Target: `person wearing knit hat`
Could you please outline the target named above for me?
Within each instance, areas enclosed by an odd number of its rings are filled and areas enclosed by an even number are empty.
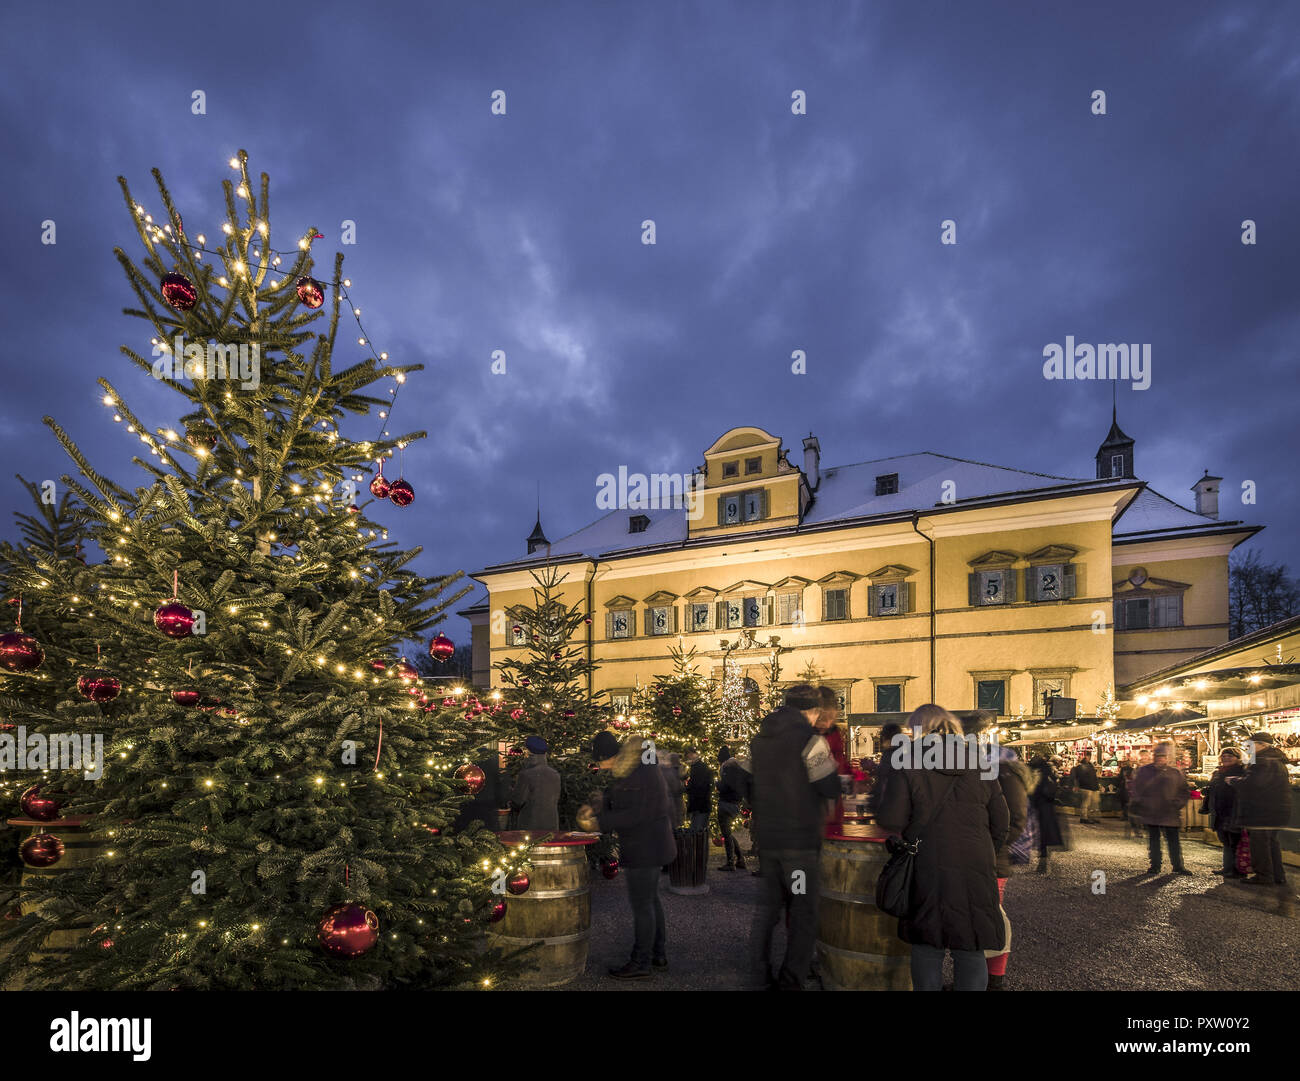
[[[1281,855],[1279,830],[1290,826],[1292,797],[1286,757],[1275,745],[1271,734],[1261,730],[1251,734],[1250,761],[1243,775],[1229,781],[1235,786],[1238,821],[1249,832],[1251,859],[1255,874],[1251,878],[1242,880],[1241,885],[1262,886],[1285,889],[1286,877]]]
[[[515,828],[530,831],[559,831],[558,803],[561,791],[560,773],[549,765],[547,757],[548,745],[544,738],[534,735],[525,739],[525,748],[531,753],[516,777],[511,793],[510,804],[516,815]]]

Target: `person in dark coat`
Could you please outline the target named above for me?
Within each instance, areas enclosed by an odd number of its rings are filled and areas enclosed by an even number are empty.
[[[742,804],[748,802],[750,797],[750,776],[742,767],[739,759],[733,756],[729,747],[725,746],[719,751],[718,758],[720,763],[719,778],[717,783],[718,799],[718,820],[724,844],[726,861],[721,870],[727,871],[747,869],[740,846],[733,833],[733,825],[740,817]]]
[[[1006,930],[1006,941],[1002,951],[985,953],[988,972],[988,990],[1002,990],[1011,947],[1011,926],[1003,904],[1007,881],[1012,875],[1011,845],[1025,833],[1029,816],[1029,791],[1033,783],[1028,767],[1020,761],[1015,750],[1010,747],[994,748],[998,753],[998,782],[1007,805],[1009,820],[1007,835],[997,850],[995,861],[999,901]],[[988,714],[978,713],[962,720],[963,730],[968,737],[986,732],[992,723]]]
[[[630,959],[624,966],[607,970],[616,979],[637,979],[649,977],[652,968],[667,968],[666,923],[659,891],[661,868],[677,856],[667,790],[659,764],[645,761],[642,737],[629,737],[621,746],[613,732],[602,732],[594,740],[592,754],[602,769],[610,770],[613,779],[604,791],[599,809],[584,804],[576,815],[580,828],[618,833],[620,870],[626,880],[629,903],[633,914],[634,940]]]
[[[1199,814],[1210,815],[1210,824],[1223,846],[1223,868],[1212,873],[1231,879],[1246,878],[1236,868],[1236,853],[1243,832],[1235,817],[1236,789],[1229,779],[1244,775],[1245,771],[1241,754],[1236,748],[1228,747],[1221,752],[1219,765],[1204,788]]]
[[[540,736],[531,736],[524,742],[530,756],[517,775],[509,801],[516,812],[516,828],[528,831],[559,831],[558,805],[561,789],[561,779],[559,773],[547,763],[548,743]]]
[[[686,809],[689,821],[689,828],[696,832],[707,832],[712,802],[713,775],[706,763],[701,760],[697,751],[693,748],[687,751],[686,760],[688,764],[687,778],[685,786],[687,798]]]
[[[1236,789],[1238,820],[1249,831],[1251,859],[1255,874],[1244,882],[1251,885],[1283,886],[1287,883],[1281,856],[1278,830],[1289,826],[1292,799],[1285,755],[1275,746],[1272,735],[1262,730],[1250,735],[1254,758],[1242,776],[1230,782]]]
[[[980,769],[945,755],[941,768],[922,767],[922,746],[917,746],[912,763],[900,768],[887,791],[879,822],[888,831],[921,838],[914,861],[911,913],[899,921],[898,936],[910,944],[913,990],[942,990],[944,953],[953,954],[955,990],[986,990],[988,978],[985,950],[1001,951],[1006,944],[1006,930],[997,889],[996,856],[1009,831],[1009,811],[998,780],[981,778]],[[962,736],[961,725],[951,713],[932,703],[919,707],[909,718],[909,727],[922,729],[919,745],[928,737]]]
[[[867,810],[873,817],[877,816],[886,787],[893,770],[892,762],[894,737],[902,732],[902,726],[891,723],[882,727],[880,737],[880,760],[875,769],[875,776],[867,801]]]
[[[783,705],[764,718],[750,748],[754,832],[759,849],[762,891],[751,934],[751,962],[754,979],[769,989],[802,990],[813,961],[818,921],[820,855],[825,817],[825,800],[838,795],[840,788],[834,761],[826,741],[812,730],[820,712],[820,697],[813,686],[800,683],[786,690]],[[786,954],[778,970],[772,971],[772,935],[788,908],[789,915]]]
[[[1125,838],[1131,838],[1140,834],[1135,821],[1131,813],[1131,786],[1136,771],[1130,759],[1126,759],[1120,764],[1116,781],[1116,792],[1121,814],[1125,822]]]
[[[681,828],[683,821],[683,810],[682,797],[684,789],[682,780],[680,755],[675,752],[660,757],[659,767],[662,771],[669,797],[673,829]]]
[[[1038,873],[1047,874],[1049,870],[1049,853],[1051,848],[1064,846],[1064,842],[1055,802],[1059,791],[1059,777],[1050,761],[1040,756],[1033,759],[1030,764],[1032,786],[1029,791],[1029,806],[1037,821],[1039,841],[1039,860],[1037,868]]]
[[[1096,769],[1091,760],[1089,752],[1085,751],[1071,772],[1071,779],[1081,795],[1080,812],[1080,824],[1099,824],[1098,812],[1100,800],[1100,783]]]
[[[1133,787],[1133,809],[1147,829],[1150,863],[1146,874],[1159,874],[1161,867],[1161,837],[1163,833],[1169,852],[1173,873],[1181,875],[1192,875],[1191,871],[1184,866],[1180,841],[1181,810],[1189,798],[1189,786],[1182,772],[1170,764],[1173,757],[1173,743],[1163,742],[1155,746],[1152,763],[1138,768]]]
[[[501,828],[499,811],[502,801],[499,755],[487,746],[477,749],[475,763],[484,773],[484,784],[474,796],[463,804],[452,826],[455,831],[462,831],[475,821],[481,822],[487,829],[497,832]]]

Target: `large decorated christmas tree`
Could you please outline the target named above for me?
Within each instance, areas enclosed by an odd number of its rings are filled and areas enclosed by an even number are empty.
[[[481,948],[497,868],[514,869],[491,833],[448,829],[470,789],[454,774],[487,733],[486,718],[431,695],[401,656],[402,643],[424,640],[459,596],[455,575],[426,579],[410,569],[418,553],[386,542],[387,527],[415,497],[414,485],[376,467],[425,433],[388,431],[399,389],[418,364],[394,365],[369,343],[337,255],[330,275],[315,278],[314,228],[275,248],[265,173],[255,189],[242,151],[224,188],[225,214],[213,244],[182,217],[157,171],[159,205],[149,210],[120,182],[144,257],[116,253],[136,298],[124,372],[155,379],[177,395],[171,421],[157,427],[131,409],[116,377],[99,379],[104,405],[138,449],[133,487],[101,473],[54,420],[45,419],[76,467],[58,483],[81,505],[89,559],[83,564],[60,538],[32,538],[5,551],[5,599],[22,602],[23,621],[0,642],[0,708],[19,731],[103,739],[102,761],[46,761],[6,779],[33,787],[6,815],[34,835],[23,843],[22,916],[3,922],[0,973],[9,986],[111,988],[287,988],[422,987],[491,979]]]

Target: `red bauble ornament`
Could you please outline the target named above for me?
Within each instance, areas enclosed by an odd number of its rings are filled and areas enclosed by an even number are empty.
[[[403,479],[399,479],[388,488],[388,499],[399,507],[407,507],[413,502],[415,495],[413,487]]]
[[[174,600],[159,607],[154,614],[154,625],[168,637],[176,639],[192,636],[195,617],[193,611],[183,604]]]
[[[521,708],[516,708],[511,710],[510,716],[512,720],[520,720],[524,718],[525,714],[524,710]]]
[[[377,498],[383,499],[388,497],[390,490],[390,486],[387,480],[383,475],[382,471],[372,479],[369,485],[370,492]]]
[[[401,659],[392,666],[391,673],[406,683],[419,679],[419,673],[411,664],[404,659]]]
[[[516,624],[512,628],[514,635],[521,635],[523,632],[521,626]]]
[[[346,902],[330,907],[318,922],[318,940],[327,953],[340,958],[355,958],[369,951],[378,941],[378,920],[374,912],[357,903]]]
[[[530,886],[530,877],[525,873],[519,872],[509,878],[506,884],[507,891],[511,894],[517,896],[526,892]]]
[[[296,291],[301,302],[307,307],[314,310],[319,308],[323,305],[325,297],[321,284],[309,276],[299,277],[296,283]]]
[[[444,634],[438,633],[431,641],[429,647],[430,656],[437,661],[445,662],[453,657],[455,650],[454,642]]]
[[[27,839],[20,847],[20,857],[26,865],[36,868],[46,868],[54,865],[63,857],[65,849],[62,841],[53,834],[42,832]]]
[[[22,793],[20,800],[20,808],[28,818],[43,822],[53,821],[58,818],[62,805],[61,801],[43,791],[42,786],[38,784],[31,787]]]
[[[171,699],[177,704],[186,708],[193,708],[199,705],[202,697],[199,690],[192,688],[181,688],[171,691]]]
[[[370,666],[373,672],[380,673],[386,671],[387,665],[385,661],[380,659],[370,661]]]
[[[592,624],[592,619],[589,617],[584,617],[584,624],[588,625],[588,626]]]
[[[165,275],[161,280],[160,290],[165,301],[176,310],[183,312],[188,312],[194,308],[197,302],[197,291],[192,281],[184,274],[173,272]]]
[[[351,504],[347,509],[348,513],[353,514],[360,514],[360,508],[355,504]]]
[[[453,776],[467,785],[471,795],[477,795],[484,785],[486,780],[484,772],[479,766],[472,764],[467,764],[458,768]]]
[[[117,697],[121,689],[120,681],[111,675],[101,671],[94,671],[79,677],[77,684],[78,691],[84,698],[99,703],[111,701]]]
[[[0,635],[0,668],[10,672],[29,672],[39,668],[45,657],[44,650],[34,637],[21,631],[14,631]]]
[[[525,687],[530,685],[530,679],[525,677],[520,680],[520,685]]]
[[[724,843],[723,837],[713,837],[712,842],[713,846],[718,847],[722,847]]]
[[[566,719],[573,719],[576,715],[575,711],[571,709],[567,709],[563,711],[563,717]]]
[[[681,707],[673,707],[672,712],[674,716],[680,716],[682,712]]]
[[[601,861],[601,869],[603,877],[608,880],[612,880],[617,876],[619,869],[619,861],[615,858],[608,858]]]
[[[493,904],[490,910],[488,918],[488,923],[496,923],[501,921],[506,916],[507,910],[507,904],[504,899],[500,899]]]

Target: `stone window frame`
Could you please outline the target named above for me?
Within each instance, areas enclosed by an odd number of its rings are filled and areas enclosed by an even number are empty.
[[[1017,670],[998,669],[1000,670],[973,670],[969,672],[972,680],[972,709],[978,709],[986,708],[979,705],[979,685],[983,682],[1001,682],[1003,686],[1003,712],[999,713],[998,717],[1007,717],[1012,715],[1008,712],[1010,708],[1010,684],[1013,677],[1018,674]]]

